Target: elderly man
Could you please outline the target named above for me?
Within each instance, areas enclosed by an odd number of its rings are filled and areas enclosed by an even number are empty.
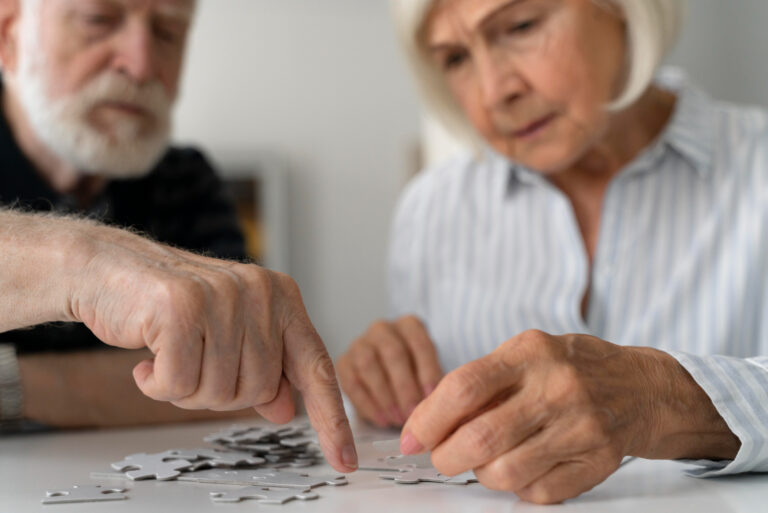
[[[286,421],[293,415],[291,384],[300,391],[329,461],[341,471],[355,469],[356,456],[331,362],[304,309],[298,288],[289,277],[253,266],[198,255],[202,251],[228,258],[243,258],[243,243],[220,183],[200,152],[167,148],[171,106],[177,94],[187,32],[195,9],[192,0],[0,0],[0,57],[3,67],[0,202],[11,210],[0,210],[0,330],[4,343],[0,357],[0,414],[4,420],[22,417],[57,426],[108,425],[203,418],[202,409],[233,411],[251,407],[272,421]],[[99,342],[140,351],[82,351]],[[131,381],[149,398],[170,402],[186,411],[144,398]],[[87,213],[88,220],[60,214]],[[21,328],[53,322],[58,324],[17,331]],[[149,234],[147,239],[118,225]]]

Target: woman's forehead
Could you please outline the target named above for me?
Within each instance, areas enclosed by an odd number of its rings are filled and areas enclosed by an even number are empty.
[[[457,31],[469,33],[477,31],[496,14],[518,6],[534,3],[538,0],[435,0],[432,5],[424,21],[424,32],[427,43],[431,45],[438,45],[455,37]]]

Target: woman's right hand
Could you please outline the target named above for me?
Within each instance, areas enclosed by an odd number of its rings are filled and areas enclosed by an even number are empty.
[[[342,388],[354,405],[359,415],[381,427],[392,426],[402,426],[420,401],[430,394],[443,376],[435,347],[422,322],[416,316],[405,316],[393,321],[377,321],[370,325],[366,332],[352,343],[349,349],[337,362],[337,370]]]

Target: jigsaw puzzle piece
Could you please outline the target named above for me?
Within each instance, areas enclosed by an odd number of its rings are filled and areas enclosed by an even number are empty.
[[[242,500],[253,499],[260,503],[269,504],[283,504],[291,500],[310,500],[319,498],[317,494],[308,489],[300,490],[296,490],[278,489],[260,486],[249,486],[236,490],[231,490],[223,492],[210,492],[211,497],[214,502],[239,502]]]
[[[217,469],[209,469],[192,472],[187,472],[180,475],[176,480],[191,482],[219,484],[242,485],[253,485],[255,481],[254,475],[258,472],[263,472],[263,470],[251,469],[223,470]]]
[[[464,485],[478,481],[472,471],[467,472],[452,477],[441,474],[435,469],[426,469],[410,468],[397,472],[380,474],[379,477],[383,479],[393,480],[397,483],[402,484],[417,484],[421,482],[431,482],[445,484],[457,484]]]
[[[100,485],[74,485],[71,489],[63,490],[46,491],[46,497],[42,501],[43,505],[69,503],[92,502],[110,501],[127,499],[127,496],[122,493],[126,491],[126,488],[105,488]]]
[[[224,451],[216,449],[202,449],[174,449],[167,452],[171,455],[194,462],[194,467],[201,468],[205,466],[216,467],[234,467],[242,465],[256,466],[265,463],[266,460],[249,452],[228,450]]]
[[[276,470],[255,470],[253,479],[263,486],[269,486],[299,488],[312,488],[323,485],[339,486],[349,484],[344,475],[323,475],[313,476],[296,472]]]
[[[191,466],[191,462],[174,455],[172,451],[164,451],[166,452],[151,454],[143,453],[139,453],[127,456],[124,460],[110,464],[113,469],[123,472],[127,471],[126,476],[133,480],[148,479],[153,478],[159,480],[169,480],[174,479],[179,476],[182,470],[187,469]]]

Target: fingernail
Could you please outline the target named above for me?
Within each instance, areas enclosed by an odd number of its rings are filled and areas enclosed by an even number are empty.
[[[348,445],[343,448],[342,453],[342,462],[348,467],[354,469],[358,469],[358,459],[356,450],[354,445]]]
[[[429,396],[435,389],[437,387],[434,385],[430,384],[428,385],[424,385],[423,389],[425,397]]]
[[[409,431],[402,434],[400,448],[402,454],[406,455],[415,454],[422,452],[424,448]]]

